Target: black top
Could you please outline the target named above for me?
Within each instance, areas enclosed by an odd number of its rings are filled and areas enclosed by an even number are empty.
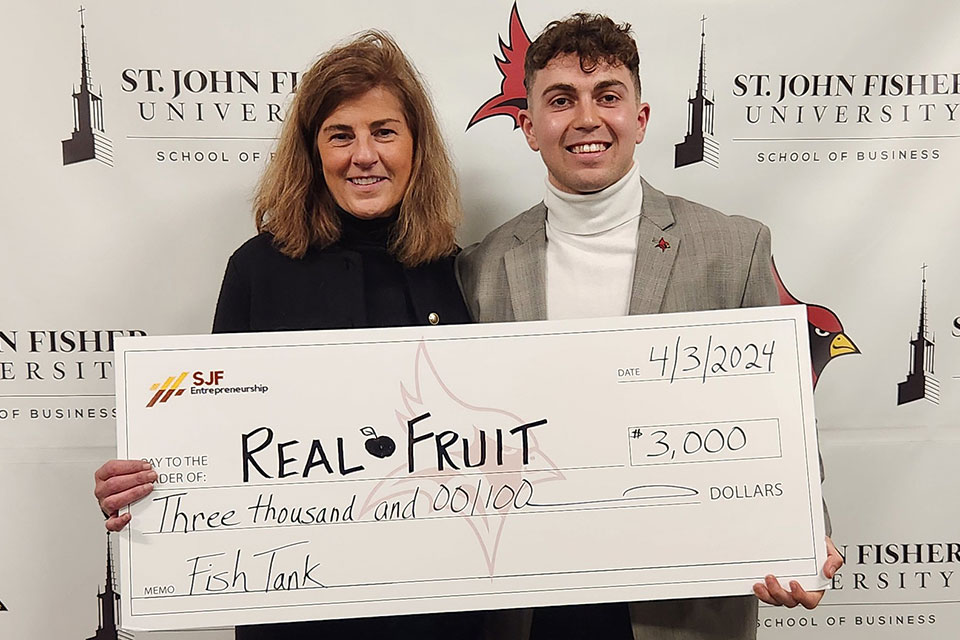
[[[387,249],[393,219],[360,220],[341,212],[342,238],[338,243],[323,249],[311,247],[301,260],[288,258],[274,248],[272,235],[263,233],[244,243],[229,259],[219,295],[213,329],[215,333],[470,323],[454,273],[453,256],[413,268],[405,268],[390,255]],[[236,640],[303,640],[321,638],[333,640],[446,640],[479,638],[481,614],[468,612],[245,626],[236,628]]]
[[[218,300],[213,329],[214,333],[326,329],[464,323],[471,322],[455,277],[452,256],[411,268],[403,267],[387,253],[376,229],[367,235],[361,228],[368,222],[375,228],[381,221],[358,221],[358,228],[345,224],[344,240],[325,248],[310,247],[302,259],[289,258],[274,247],[272,234],[263,233],[247,241],[229,259]]]
[[[360,254],[366,310],[366,322],[368,327],[399,326],[409,326],[417,324],[402,265],[388,253],[388,247],[396,220],[396,215],[384,218],[360,219],[338,208],[342,232],[339,244],[346,250]]]
[[[628,603],[624,602],[547,607],[534,609],[529,640],[591,640],[595,638],[606,640],[633,640],[633,634]]]

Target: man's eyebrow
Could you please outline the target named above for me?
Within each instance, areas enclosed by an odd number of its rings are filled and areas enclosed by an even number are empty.
[[[627,89],[626,85],[621,80],[611,79],[601,81],[595,84],[593,88],[593,92],[601,91],[613,88]],[[563,83],[557,83],[547,86],[542,92],[542,96],[552,92],[562,92],[575,93],[576,89],[573,84]]]
[[[594,91],[600,91],[612,88],[618,88],[627,89],[626,85],[621,81],[613,79],[609,80],[605,80],[597,83],[594,87]]]
[[[569,92],[575,92],[575,88],[572,84],[564,83],[557,83],[550,85],[543,90],[541,95],[545,95],[552,92],[556,91]]]

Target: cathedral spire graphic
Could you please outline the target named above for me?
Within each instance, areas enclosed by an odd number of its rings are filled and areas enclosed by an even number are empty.
[[[74,128],[70,138],[62,141],[63,164],[66,165],[93,159],[108,165],[113,166],[113,153],[111,140],[106,137],[103,122],[102,91],[95,91],[91,79],[84,19],[83,14],[85,10],[81,5],[79,12],[81,19],[81,70],[80,87],[73,92]]]
[[[922,271],[922,292],[918,330],[915,338],[910,341],[910,368],[906,380],[898,384],[898,397],[897,404],[900,405],[922,399],[926,399],[935,404],[939,404],[940,396],[939,382],[933,377],[935,345],[934,340],[929,335],[927,327],[927,301],[925,273],[927,266],[923,264]]]
[[[688,96],[687,123],[687,132],[682,143],[675,144],[675,169],[703,161],[717,169],[719,162],[719,144],[714,137],[714,104],[713,95],[707,96],[706,65],[704,15],[701,19],[701,37],[699,66],[696,93],[692,96]]]
[[[119,615],[119,604],[120,596],[115,589],[115,574],[112,559],[111,535],[107,532],[106,567],[106,577],[104,591],[98,591],[99,609],[99,621],[96,633],[86,640],[124,640],[133,636],[128,633],[118,629]]]

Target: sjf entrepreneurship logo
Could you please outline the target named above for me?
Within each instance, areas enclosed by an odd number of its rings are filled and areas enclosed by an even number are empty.
[[[145,407],[149,408],[158,403],[165,403],[173,397],[182,395],[185,391],[180,386],[189,373],[185,371],[179,374],[175,379],[173,376],[167,378],[163,383],[154,383],[149,389],[156,392]]]
[[[209,371],[196,371],[191,374],[188,370],[175,375],[167,377],[162,383],[158,382],[151,385],[150,391],[154,392],[146,406],[148,408],[165,403],[171,399],[183,395],[188,388],[191,396],[200,395],[216,396],[226,394],[266,393],[269,389],[267,385],[261,384],[254,384],[230,386],[224,384],[225,370],[211,370]],[[190,385],[183,385],[189,376]]]

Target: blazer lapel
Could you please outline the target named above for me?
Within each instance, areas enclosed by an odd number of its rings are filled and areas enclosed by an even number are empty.
[[[679,236],[667,230],[673,226],[675,220],[666,196],[642,179],[643,195],[637,249],[629,311],[631,315],[655,313],[660,311],[668,282],[680,244]]]
[[[506,252],[504,259],[511,302],[515,321],[546,320],[546,301],[545,256],[546,248],[545,223],[546,207],[541,203],[523,214],[514,231],[514,236],[518,244]]]

